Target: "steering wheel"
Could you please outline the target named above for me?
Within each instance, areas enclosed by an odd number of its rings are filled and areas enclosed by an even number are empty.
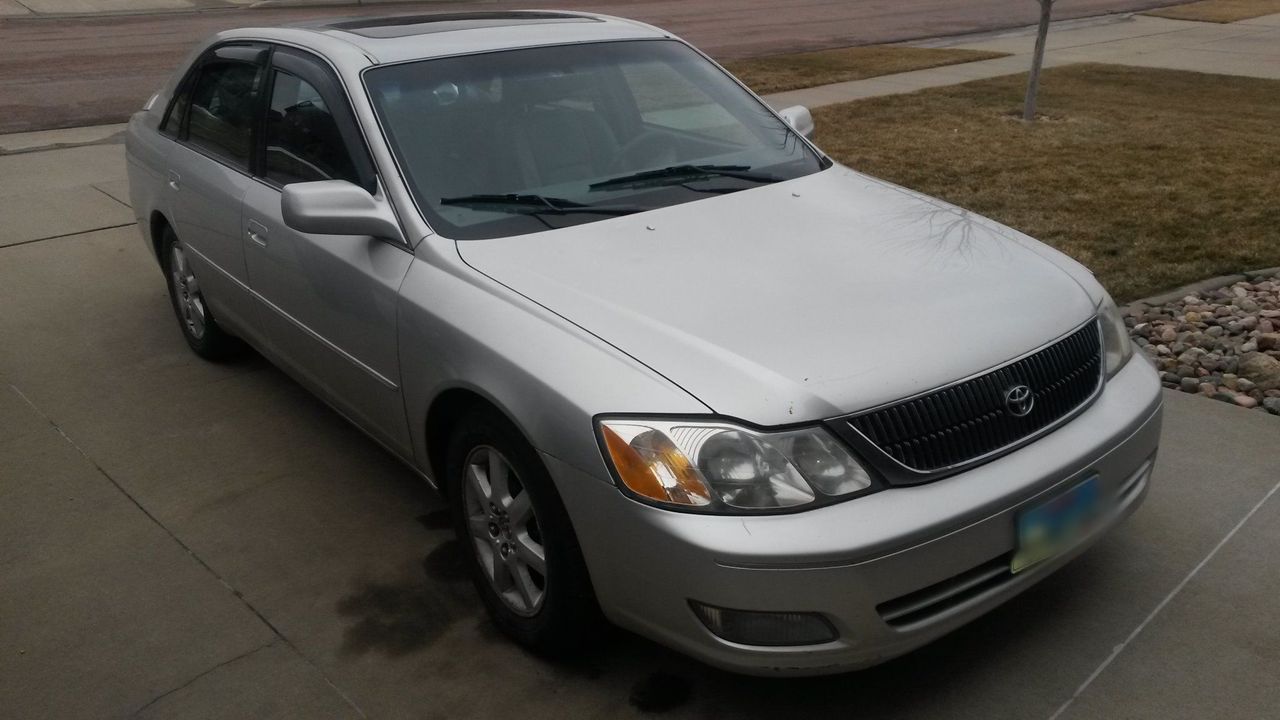
[[[639,165],[656,166],[665,163],[669,164],[675,161],[675,153],[666,137],[654,131],[644,130],[622,146],[609,164],[607,172],[613,174]]]

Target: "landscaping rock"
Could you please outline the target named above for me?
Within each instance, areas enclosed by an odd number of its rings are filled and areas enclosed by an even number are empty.
[[[1254,352],[1243,356],[1240,361],[1238,370],[1240,375],[1252,381],[1263,390],[1275,390],[1280,389],[1280,360],[1265,354]]]
[[[1199,394],[1236,405],[1280,415],[1280,275],[1274,269],[1250,275],[1249,279],[1216,289],[1209,289],[1158,305],[1135,303],[1126,308],[1125,322],[1135,343],[1158,368],[1162,385],[1192,394]]]

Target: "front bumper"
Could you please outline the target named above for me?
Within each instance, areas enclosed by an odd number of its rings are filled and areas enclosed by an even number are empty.
[[[662,510],[630,500],[611,485],[545,455],[571,513],[601,607],[612,621],[718,667],[753,674],[825,674],[873,665],[923,645],[989,611],[1060,567],[1134,510],[1145,496],[1159,439],[1162,400],[1158,380],[1150,365],[1139,357],[1129,362],[1087,410],[1059,429],[1017,451],[966,472],[925,485],[894,488],[832,506],[789,515],[742,517],[696,515]],[[1008,572],[1008,560],[1015,548],[1015,520],[1019,512],[1094,474],[1109,505],[1105,521],[1069,551],[1015,575]],[[714,606],[745,610],[822,613],[838,629],[840,638],[827,644],[793,647],[760,647],[729,643],[710,633],[689,608],[690,598]]]

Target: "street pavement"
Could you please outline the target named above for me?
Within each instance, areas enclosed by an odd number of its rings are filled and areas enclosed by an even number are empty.
[[[207,9],[188,12],[73,16],[4,15],[6,5],[12,10],[39,2],[89,7],[96,3],[114,7],[130,6],[131,0],[0,0],[0,134],[120,122],[144,103],[198,40],[222,29],[294,23],[321,18],[431,11],[503,10],[529,7],[528,0],[497,0],[482,2],[430,2],[357,5],[353,2],[325,3],[303,7],[271,4],[256,8],[230,7],[222,0],[138,0],[143,3],[180,2]],[[911,0],[875,1],[789,0],[783,10],[775,0],[560,0],[550,4],[559,9],[598,11],[654,23],[683,36],[718,59],[884,42],[1022,26],[1036,21],[1036,5],[1030,0]],[[1056,17],[1067,18],[1136,10],[1170,4],[1170,0],[1056,0]]]

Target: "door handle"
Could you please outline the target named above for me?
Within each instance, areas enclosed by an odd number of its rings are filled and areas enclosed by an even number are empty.
[[[168,186],[173,190],[176,191],[180,189],[180,175],[176,172],[172,170],[168,172],[167,181]]]
[[[261,247],[266,247],[268,243],[267,238],[267,228],[254,220],[248,220],[246,234],[250,240]]]

